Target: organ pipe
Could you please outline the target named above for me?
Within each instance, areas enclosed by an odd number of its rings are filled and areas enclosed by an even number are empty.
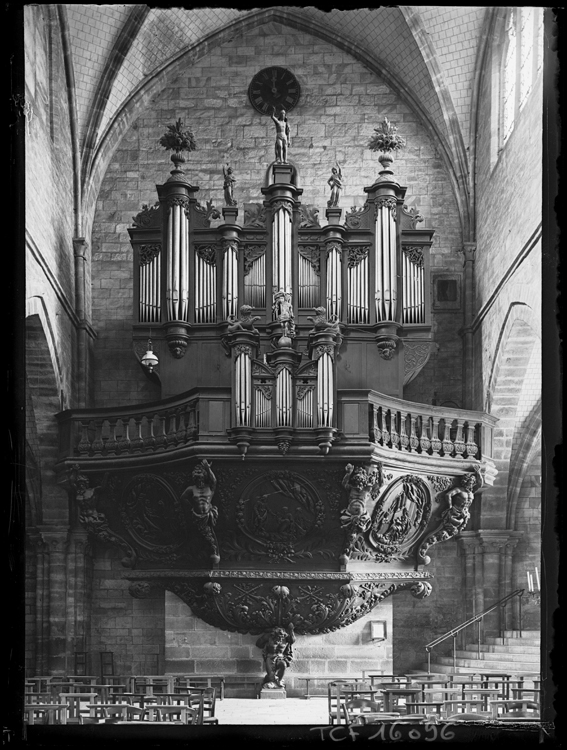
[[[189,251],[189,222],[184,203],[180,201],[171,205],[167,217],[166,246],[166,265],[167,269],[166,288],[167,317],[169,321],[181,320],[186,322],[188,318],[189,296],[189,276],[188,267],[189,261],[188,257]]]
[[[317,388],[318,410],[318,427],[332,427],[334,404],[333,369],[333,361],[331,355],[324,351],[318,359]]]
[[[239,352],[236,358],[235,367],[235,390],[236,426],[251,426],[251,403],[252,399],[251,386],[251,358],[247,352]]]
[[[273,271],[272,278],[275,291],[283,291],[287,293],[292,293],[292,254],[291,250],[292,230],[292,225],[290,212],[283,207],[279,207],[274,214],[273,223]]]
[[[341,253],[338,245],[332,245],[328,253],[327,262],[327,316],[336,315],[340,320],[341,314],[342,280],[341,273]]]

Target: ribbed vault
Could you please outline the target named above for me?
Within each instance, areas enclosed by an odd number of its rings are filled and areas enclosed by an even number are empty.
[[[393,87],[423,119],[443,157],[459,205],[465,239],[469,232],[469,198],[467,149],[465,145],[469,135],[469,90],[472,86],[476,51],[484,8],[441,8],[412,6],[323,11],[313,7],[299,8],[278,7],[248,10],[229,8],[150,8],[142,5],[110,6],[66,5],[71,44],[76,94],[76,110],[82,162],[83,210],[88,217],[111,151],[122,134],[148,100],[148,92],[162,84],[164,73],[173,74],[180,59],[186,65],[200,58],[215,46],[271,21],[275,21],[322,38],[351,53]],[[465,46],[455,38],[460,33],[466,40]]]

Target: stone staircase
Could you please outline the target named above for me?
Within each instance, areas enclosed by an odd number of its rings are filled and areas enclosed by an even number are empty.
[[[503,632],[503,636],[486,636],[480,647],[481,659],[478,658],[478,647],[476,643],[465,643],[465,649],[456,651],[456,673],[467,674],[486,672],[500,672],[514,674],[532,674],[540,672],[540,630],[521,630],[509,630]],[[431,659],[431,673],[450,673],[454,671],[452,655],[446,656],[437,656],[432,650]]]

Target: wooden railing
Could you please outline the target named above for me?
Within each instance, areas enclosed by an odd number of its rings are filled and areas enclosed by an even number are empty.
[[[65,411],[57,415],[60,426],[60,458],[83,457],[114,457],[167,451],[205,439],[225,440],[230,426],[230,388],[200,388],[159,402],[115,408]],[[497,420],[486,413],[439,407],[406,401],[368,390],[339,390],[337,394],[338,424],[342,442],[370,442],[395,452],[446,458],[479,460],[492,455],[492,431]],[[299,442],[309,441],[305,423],[297,423]],[[262,435],[268,439],[269,425],[251,423],[253,432],[256,426],[262,429]],[[294,392],[295,409],[302,403]]]
[[[223,406],[230,402],[230,389],[195,389],[184,394],[154,403],[104,409],[65,411],[56,415],[60,425],[59,458],[72,457],[113,457],[166,451],[195,442],[203,435],[220,434],[225,436],[228,423],[223,423]],[[211,423],[211,402],[222,405],[213,415],[215,425]]]
[[[479,460],[483,457],[492,457],[492,433],[497,420],[487,413],[411,402],[382,394],[372,390],[343,390],[338,393],[341,418],[339,428],[347,439],[367,439],[385,448],[404,453],[450,458]],[[368,416],[366,425],[361,421],[365,404]]]

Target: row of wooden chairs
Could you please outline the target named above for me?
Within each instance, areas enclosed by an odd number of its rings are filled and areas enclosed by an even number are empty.
[[[206,724],[218,724],[215,714],[216,693],[215,688],[191,688],[173,693],[139,693],[111,692],[103,696],[98,692],[66,692],[57,694],[53,692],[46,693],[30,692],[25,695],[25,715],[27,723],[37,723],[40,719],[43,723],[78,724],[85,723],[86,717],[92,723],[115,721],[154,721],[175,720],[183,723]]]
[[[430,675],[402,675],[373,675],[369,682],[341,680],[328,682],[327,695],[330,723],[349,723],[354,720],[358,723],[365,723],[375,716],[381,720],[391,716],[412,716],[416,718],[425,715],[433,719],[445,719],[473,714],[475,719],[538,719],[540,699],[539,675],[518,676],[514,679],[509,675],[494,675],[488,680],[486,674],[475,680],[476,675],[444,675],[436,680]]]

